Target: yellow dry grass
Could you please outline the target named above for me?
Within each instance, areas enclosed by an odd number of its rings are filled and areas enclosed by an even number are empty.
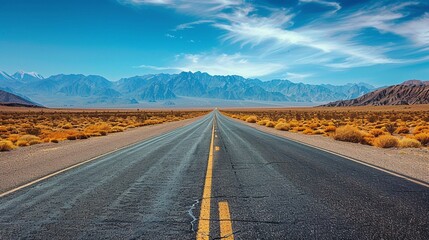
[[[422,145],[418,140],[409,138],[404,138],[400,140],[399,145],[400,147],[405,148],[420,148]]]
[[[50,109],[21,111],[11,111],[10,109],[2,112],[0,108],[0,151],[7,151],[15,149],[17,147],[23,147],[41,143],[57,143],[60,141],[86,139],[91,137],[102,136],[112,133],[125,131],[126,129],[149,125],[160,124],[166,122],[178,121],[203,115],[209,111],[198,110],[156,111],[117,111],[79,110],[54,110]]]
[[[364,134],[357,128],[352,126],[346,125],[348,126],[343,126],[336,129],[335,133],[333,136],[335,140],[344,141],[348,142],[359,143],[363,142],[364,136]]]
[[[259,109],[231,109],[222,111],[225,115],[252,123],[256,123],[263,126],[272,127],[278,130],[287,131],[312,135],[323,135],[337,140],[365,144],[380,147],[427,147],[429,144],[429,105],[417,105],[413,106],[353,107],[329,108],[311,108]]]
[[[398,147],[400,143],[398,139],[398,138],[395,137],[390,135],[382,135],[374,139],[373,144],[374,146],[382,148],[389,148]]]
[[[11,141],[7,140],[0,140],[0,151],[9,151],[15,149],[16,147]]]

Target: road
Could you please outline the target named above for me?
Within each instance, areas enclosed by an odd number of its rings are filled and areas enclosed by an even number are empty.
[[[228,239],[429,239],[429,188],[390,174],[317,149],[259,131],[230,119],[215,111],[192,124],[123,149],[24,188],[0,198],[0,239],[195,239],[222,238]]]

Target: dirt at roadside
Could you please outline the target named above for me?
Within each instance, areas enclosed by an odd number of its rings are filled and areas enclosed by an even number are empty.
[[[112,134],[105,136],[73,141],[64,141],[57,143],[52,143],[40,144],[17,149],[9,152],[0,152],[0,193],[4,192],[31,181],[54,172],[114,150],[121,148],[128,145],[148,139],[187,125],[201,118],[201,117],[179,121],[147,126],[127,130],[123,132]]]
[[[273,128],[258,125],[253,123],[248,123],[237,119],[229,118],[231,119],[268,133],[298,141],[334,152],[367,163],[413,178],[429,183],[429,148],[415,148],[393,149],[384,149],[360,144],[337,141],[333,139],[318,135],[308,135],[277,130]]]

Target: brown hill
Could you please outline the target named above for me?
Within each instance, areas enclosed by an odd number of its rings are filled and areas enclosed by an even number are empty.
[[[355,99],[332,102],[322,106],[330,106],[334,107],[343,106],[363,106],[370,105],[374,106],[389,105],[401,105],[424,104],[429,104],[429,81],[410,80],[401,84],[379,89],[364,95],[360,97]]]
[[[8,92],[1,90],[0,91],[0,105],[7,106],[14,106],[33,107],[43,107],[39,105],[24,98]]]

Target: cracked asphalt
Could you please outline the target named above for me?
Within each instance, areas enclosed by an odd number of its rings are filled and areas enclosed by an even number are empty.
[[[0,198],[0,239],[195,239],[211,141],[212,125],[216,116],[211,195],[210,239],[221,238],[218,204],[221,200],[229,204],[233,232],[236,239],[429,239],[429,188],[335,155],[282,138],[268,134],[229,119],[215,111],[192,124],[142,142],[102,157],[96,160]]]

